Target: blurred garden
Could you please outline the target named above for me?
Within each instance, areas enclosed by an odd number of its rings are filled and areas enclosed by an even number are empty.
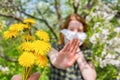
[[[47,58],[47,55],[50,50],[52,46],[51,44],[53,44],[57,45],[59,38],[59,31],[67,16],[71,14],[76,13],[82,16],[86,21],[89,27],[89,31],[87,32],[88,36],[87,42],[89,42],[89,48],[91,48],[91,54],[85,55],[94,63],[97,73],[97,80],[120,80],[120,0],[0,0],[0,80],[11,80],[12,76],[16,74],[21,74],[26,66],[28,67],[32,67],[32,72],[40,72],[41,74],[40,80],[49,80],[48,76],[49,74],[50,69],[48,64],[46,64],[50,62]],[[34,51],[36,58],[32,55],[26,53],[31,53]],[[33,66],[32,66],[34,62],[35,62],[34,68]],[[29,62],[29,57],[32,60],[30,61]],[[25,60],[28,62],[24,63],[24,61]],[[32,46],[37,46],[33,48]],[[37,58],[39,60],[34,60]],[[23,73],[26,74],[28,73]]]

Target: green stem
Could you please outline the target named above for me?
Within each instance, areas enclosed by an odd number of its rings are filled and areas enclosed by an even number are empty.
[[[25,74],[24,76],[25,72],[25,68],[23,66],[22,78],[22,80],[26,79],[25,78]]]
[[[29,67],[24,67],[23,70],[22,76],[22,80],[28,80],[28,79],[32,72],[33,66]]]

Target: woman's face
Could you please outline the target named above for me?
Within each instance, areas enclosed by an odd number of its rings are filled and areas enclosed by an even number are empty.
[[[68,28],[68,30],[75,32],[83,32],[83,24],[80,22],[76,20],[71,20],[73,21],[70,21]]]

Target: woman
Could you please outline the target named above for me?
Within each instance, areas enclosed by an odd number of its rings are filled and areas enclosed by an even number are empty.
[[[96,80],[96,72],[92,62],[87,62],[87,61],[84,57],[84,51],[83,51],[86,46],[85,45],[84,39],[81,39],[86,37],[87,27],[87,26],[83,18],[76,14],[71,14],[73,15],[70,15],[67,19],[65,23],[61,28],[60,41],[60,45],[62,45],[58,47],[59,49],[60,50],[56,50],[55,48],[52,49],[48,55],[49,58],[51,62],[51,71],[49,79],[52,80]],[[65,46],[63,47],[61,49],[61,46]],[[83,37],[80,36],[82,35]],[[35,80],[34,78],[33,80]]]
[[[66,41],[66,37],[70,35],[71,33],[75,33],[81,36],[78,32],[83,33],[87,32],[87,26],[83,18],[76,14],[71,14],[73,15],[70,15],[65,23],[62,27],[62,31],[63,29],[65,30],[69,30],[67,31],[70,32],[72,32],[66,35],[64,35],[68,32],[66,31],[66,33],[65,34],[61,34],[61,38],[60,42],[62,45],[66,45],[59,51],[58,51],[54,49],[49,53],[49,57],[52,64],[51,69],[50,80],[96,80],[96,72],[94,67],[93,66],[92,62],[87,62],[85,58],[84,57],[84,53],[82,53],[82,48],[83,48],[85,43],[82,42],[84,41],[81,41],[78,39],[79,37],[74,38],[71,40]],[[84,43],[80,45],[81,42]],[[79,47],[80,46],[80,49]]]

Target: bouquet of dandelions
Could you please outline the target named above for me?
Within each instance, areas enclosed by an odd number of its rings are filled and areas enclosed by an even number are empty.
[[[32,25],[36,23],[35,20],[31,19],[26,19],[22,22],[24,23],[16,23],[11,25],[8,30],[4,32],[4,38],[7,39],[19,38],[20,41],[18,42],[20,42],[19,49],[18,49],[20,53],[22,53],[20,57],[18,59],[19,64],[23,67],[22,80],[27,80],[30,75],[31,75],[33,67],[36,65],[42,68],[47,67],[45,66],[49,66],[48,65],[47,53],[50,51],[51,47],[50,43],[49,42],[49,37],[47,33],[48,32],[46,32],[42,30],[36,31],[35,36],[34,35],[32,32]]]

